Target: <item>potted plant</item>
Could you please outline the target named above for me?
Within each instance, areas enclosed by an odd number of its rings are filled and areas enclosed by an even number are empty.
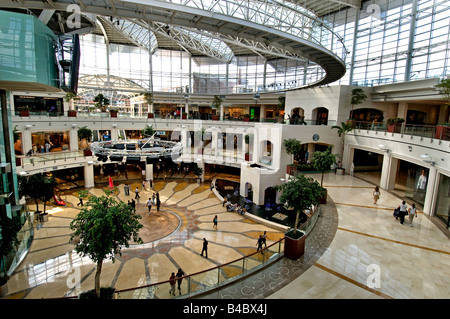
[[[150,113],[151,107],[152,102],[153,104],[153,93],[149,92],[145,92],[143,95],[144,99],[147,104],[148,116],[148,118],[154,118],[154,115],[151,111]]]
[[[153,137],[153,136],[156,132],[153,128],[152,126],[146,125],[146,126],[141,132],[142,136],[145,138],[149,137]]]
[[[340,158],[342,158],[344,150],[344,146],[345,134],[353,130],[353,125],[352,121],[347,121],[347,123],[341,122],[341,126],[336,126],[338,125],[332,126],[332,129],[337,129],[339,137],[341,137],[341,149],[339,155]],[[341,167],[339,167],[339,173],[337,170],[337,174],[341,175],[345,174],[345,169]]]
[[[111,196],[113,190],[105,190],[106,194],[99,197],[92,195],[88,198],[88,202],[72,221],[70,224],[70,228],[73,232],[70,239],[71,243],[76,237],[75,246],[75,251],[82,256],[88,256],[96,265],[96,270],[94,284],[94,289],[86,294],[80,295],[80,299],[91,297],[95,299],[104,298],[103,292],[109,293],[112,298],[114,294],[114,288],[106,289],[100,289],[100,278],[104,259],[109,259],[115,262],[116,256],[121,255],[122,248],[128,248],[131,241],[138,244],[143,242],[139,235],[139,231],[143,226],[139,221],[142,217],[134,212],[131,206]]]
[[[182,119],[187,119],[187,113],[186,112],[182,112]]]
[[[20,197],[24,196],[30,199],[35,201],[36,205],[36,209],[35,214],[37,216],[46,217],[45,212],[45,201],[50,199],[53,196],[54,190],[56,186],[56,182],[53,176],[48,176],[43,173],[39,173],[28,176],[18,176],[19,195]],[[44,201],[44,214],[41,215],[42,211],[39,210],[39,200]]]
[[[279,96],[278,99],[278,104],[276,105],[274,109],[275,113],[276,122],[281,123],[283,123],[283,120],[281,116],[281,112],[284,111],[286,98],[285,96]]]
[[[20,106],[19,108],[18,106],[19,114],[22,117],[29,117],[30,115],[29,110],[30,110],[28,106]]]
[[[20,224],[19,224],[10,218],[6,216],[1,216],[0,219],[0,264],[3,268],[0,268],[0,297],[4,297],[8,293],[7,284],[8,279],[7,272],[7,257],[10,253],[14,251],[15,246],[19,244],[18,236],[17,235],[20,229]]]
[[[64,97],[64,99],[66,102],[70,102],[78,97],[77,96],[75,93],[71,92],[67,92]],[[77,115],[77,111],[72,109],[71,109],[69,110],[68,111],[68,117],[76,117]]]
[[[310,210],[313,206],[318,205],[320,200],[323,196],[324,191],[317,181],[302,174],[297,177],[292,178],[285,184],[274,186],[277,191],[281,191],[282,193],[279,199],[284,206],[292,209],[287,210],[287,212],[296,214],[295,217],[294,227],[285,234],[284,243],[284,256],[293,260],[300,258],[304,254],[306,237],[304,233],[298,229],[298,224],[300,219],[300,215],[307,217],[304,212],[306,210]]]
[[[253,135],[251,134],[247,134],[244,136],[245,148],[245,161],[251,161],[252,157],[250,153],[249,144],[253,144]]]
[[[330,170],[332,165],[336,163],[336,155],[332,154],[331,151],[331,146],[329,146],[327,150],[322,152],[323,151],[315,151],[312,155],[312,160],[314,168],[319,172],[321,172],[321,180],[320,185],[323,189],[323,184],[324,174],[325,172]],[[327,191],[324,187],[324,196],[321,198],[320,203],[322,204],[326,204],[327,200]]]
[[[292,164],[288,164],[287,167],[287,174],[291,175],[295,175],[296,167],[295,163],[298,162],[301,151],[302,150],[301,141],[298,140],[294,138],[290,138],[288,139],[284,139],[283,141],[283,145],[285,148],[287,154],[293,156],[293,159]]]
[[[193,171],[195,176],[196,176],[197,182],[200,183],[201,181],[201,176],[203,173],[203,168],[199,167],[196,163],[196,166],[195,166]]]
[[[100,112],[106,112],[107,108],[110,104],[110,100],[103,95],[104,94],[99,93],[94,99],[94,105],[102,111]]]
[[[388,132],[396,133],[400,133],[400,129],[402,124],[405,120],[403,118],[395,117],[390,117],[392,118],[388,118],[386,122],[388,126]]]
[[[117,118],[118,110],[114,108],[110,108],[110,117],[113,118]]]
[[[85,145],[86,144],[84,148],[84,156],[92,156],[92,151],[89,149],[88,144],[91,140],[92,134],[92,130],[88,128],[85,126],[78,128],[78,137],[80,141],[84,141]]]

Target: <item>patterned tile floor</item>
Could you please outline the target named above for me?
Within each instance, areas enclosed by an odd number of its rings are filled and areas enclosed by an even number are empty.
[[[450,241],[436,226],[429,217],[420,213],[414,221],[414,228],[399,224],[392,216],[393,208],[399,205],[400,200],[390,193],[382,192],[380,200],[374,206],[372,198],[373,184],[345,175],[325,174],[324,186],[328,189],[329,200],[308,239],[304,257],[296,261],[283,258],[266,268],[249,277],[207,294],[197,297],[208,299],[268,298],[273,299],[312,298],[352,299],[363,298],[391,298],[400,299],[423,298],[450,298]],[[181,267],[187,273],[193,273],[240,257],[245,252],[255,249],[257,235],[267,229],[271,239],[280,238],[281,233],[235,214],[226,213],[218,199],[210,192],[208,183],[200,184],[179,181],[161,181],[154,184],[154,190],[159,192],[163,203],[161,211],[178,216],[179,224],[173,232],[154,242],[127,249],[115,263],[106,262],[102,274],[102,285],[111,285],[121,289],[167,280],[172,272]],[[65,199],[69,204],[68,208],[53,207],[48,220],[36,231],[30,252],[20,267],[8,282],[9,298],[25,299],[50,298],[76,295],[93,287],[95,265],[87,258],[82,258],[73,252],[73,245],[69,242],[70,232],[68,226],[79,210],[75,196],[67,195]],[[202,240],[205,236],[210,243],[208,260],[199,256]],[[151,191],[142,192],[138,210],[145,214],[144,204]],[[120,185],[117,198],[126,201],[135,195],[125,196]],[[219,218],[219,230],[212,229],[212,218],[217,214]],[[102,194],[102,189],[90,189],[92,194]],[[139,185],[132,184],[132,189]]]

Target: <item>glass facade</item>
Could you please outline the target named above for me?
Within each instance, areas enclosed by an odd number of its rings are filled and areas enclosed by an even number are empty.
[[[449,40],[450,28],[450,8],[446,0],[398,0],[388,1],[363,1],[361,10],[357,12],[354,8],[345,9],[336,13],[326,16],[325,20],[331,24],[334,30],[344,38],[344,42],[350,54],[346,61],[347,65],[347,74],[340,80],[340,84],[348,84],[362,86],[369,86],[435,77],[443,77],[447,76],[450,59],[450,44]]]
[[[446,227],[450,230],[450,177],[441,174],[439,179],[437,199],[436,202],[435,210],[434,214],[445,223]]]

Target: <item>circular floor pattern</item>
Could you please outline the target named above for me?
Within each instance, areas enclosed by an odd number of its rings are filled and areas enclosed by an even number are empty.
[[[168,236],[174,232],[178,229],[181,223],[180,218],[174,213],[164,209],[160,209],[158,213],[154,207],[149,214],[148,208],[140,208],[135,212],[143,218],[139,221],[143,226],[139,232],[139,235],[143,241],[144,244],[153,242],[164,238]]]

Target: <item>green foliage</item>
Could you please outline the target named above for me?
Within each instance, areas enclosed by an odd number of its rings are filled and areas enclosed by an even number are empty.
[[[91,140],[92,134],[92,130],[88,128],[85,126],[81,127],[77,130],[79,140],[86,139],[89,143]]]
[[[20,197],[25,196],[36,202],[36,211],[39,211],[39,206],[38,204],[39,200],[43,201],[44,203],[53,197],[55,188],[57,183],[54,177],[47,175],[43,173],[38,173],[33,175],[27,176],[18,176],[19,195]],[[45,212],[45,205],[44,210]]]
[[[102,112],[105,112],[108,105],[109,106],[110,104],[110,100],[103,95],[104,94],[99,93],[94,99],[95,106],[101,109]]]
[[[332,126],[332,129],[337,129],[339,137],[344,137],[346,133],[351,132],[353,128],[351,123],[347,123],[341,122],[341,126],[337,126],[339,125]]]
[[[17,236],[20,229],[20,224],[14,221],[10,218],[6,216],[2,217],[4,218],[0,218],[0,264],[2,264],[1,260],[14,250],[14,246],[19,243]]]
[[[134,213],[131,207],[126,203],[117,201],[114,197],[104,195],[99,197],[90,195],[87,203],[80,212],[70,224],[70,229],[75,232],[71,235],[71,240],[78,236],[80,241],[76,244],[75,251],[83,256],[88,256],[95,262],[103,261],[104,259],[109,258],[114,261],[117,254],[121,255],[121,251],[122,247],[129,247],[129,241],[133,240],[137,243],[143,243],[138,234],[139,229],[143,227],[139,222],[140,216]]]
[[[153,94],[149,92],[147,92],[143,94],[145,100],[148,105],[150,105],[153,101]]]
[[[435,87],[439,90],[441,94],[445,96],[447,100],[445,106],[445,110],[450,104],[450,78],[445,78],[447,79],[442,79]]]
[[[251,139],[253,142],[253,134],[247,134],[244,136],[245,144],[249,144]]]
[[[213,100],[212,104],[214,108],[219,108],[223,100],[220,96],[216,95],[215,94]]]
[[[317,171],[321,172],[322,173],[320,186],[323,186],[323,182],[324,174],[326,171],[330,170],[332,165],[337,162],[336,161],[336,155],[332,154],[331,151],[331,146],[329,146],[327,150],[322,152],[323,151],[315,151],[312,155],[312,160],[313,164]]]
[[[123,202],[119,201],[107,194],[99,197],[90,195],[87,203],[70,224],[70,228],[73,232],[70,239],[72,242],[76,237],[75,251],[82,256],[87,256],[98,265],[95,277],[95,294],[100,298],[100,277],[103,261],[108,258],[114,262],[117,255],[121,255],[122,248],[128,247],[131,240],[138,244],[143,242],[138,233],[143,226],[139,221],[142,217],[136,214],[133,210],[131,206]]]
[[[285,147],[287,154],[292,155],[294,155],[294,159],[298,160],[298,158],[300,155],[301,149],[302,151],[301,141],[298,140],[294,138],[290,138],[288,139],[284,139],[283,142],[283,146]]]
[[[304,175],[300,175],[291,179],[285,184],[274,186],[275,190],[283,192],[278,200],[286,207],[292,207],[296,215],[296,219],[294,227],[294,232],[297,232],[299,213],[312,208],[313,205],[318,205],[322,197],[325,193],[324,190],[318,182],[311,177],[308,177]]]
[[[397,117],[391,117],[393,118],[388,118],[386,122],[388,125],[399,124],[403,123],[405,120],[405,119]]]
[[[79,299],[91,300],[100,299],[113,299],[115,291],[115,288],[111,287],[101,287],[100,290],[100,297],[97,297],[95,290],[91,290],[84,292],[79,295]]]
[[[202,168],[197,165],[194,168],[193,173],[194,171],[194,175],[197,175],[195,176],[200,177],[203,173],[203,168]]]
[[[356,88],[352,90],[351,97],[351,104],[354,105],[358,105],[364,102],[367,98],[366,94],[365,94],[363,89],[359,88]]]
[[[147,125],[141,132],[144,137],[149,137],[153,136],[156,132],[153,128],[154,127],[150,126]]]
[[[77,97],[77,95],[71,92],[67,92],[64,97],[64,99],[67,103],[68,102]]]

